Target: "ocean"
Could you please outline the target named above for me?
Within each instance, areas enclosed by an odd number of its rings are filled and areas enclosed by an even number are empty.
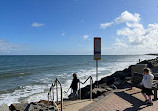
[[[78,78],[83,82],[87,79],[87,77],[91,75],[91,77],[92,75],[94,82],[96,78],[96,71],[95,69],[96,63],[92,55],[1,55],[0,58],[0,105],[4,104],[8,104],[9,105],[13,103],[26,102],[33,102],[43,99],[47,100],[47,94],[50,87],[56,78],[58,78],[62,84],[63,90],[66,91],[69,87],[71,83],[72,79],[72,75],[73,73],[77,73]],[[150,59],[155,58],[155,56],[145,55],[103,55],[101,60],[98,62],[99,66],[98,71],[99,69],[99,79],[106,76],[111,74],[118,70],[122,70],[130,65],[137,63],[140,60]],[[64,94],[65,99],[68,95],[69,94]],[[90,83],[88,81],[88,83],[82,86],[83,87],[88,84]]]

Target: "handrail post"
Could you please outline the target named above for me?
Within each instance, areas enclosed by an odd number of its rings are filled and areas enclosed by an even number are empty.
[[[49,101],[51,93],[51,90],[52,86],[51,86],[48,93],[48,104],[49,106]]]
[[[49,104],[49,92],[48,94],[48,106]]]
[[[92,78],[90,76],[90,100],[92,100]]]
[[[79,84],[79,98],[81,101],[81,90],[80,81]]]
[[[54,87],[52,87],[52,90],[53,100],[54,102]]]
[[[61,87],[61,111],[63,111],[63,96],[62,89],[62,85]]]
[[[59,103],[58,98],[58,82],[56,78],[56,93],[57,101],[57,105]]]
[[[61,106],[61,111],[63,111],[63,97],[62,86],[59,80],[57,79],[56,78],[56,82],[59,83],[61,91],[61,104],[60,102]]]

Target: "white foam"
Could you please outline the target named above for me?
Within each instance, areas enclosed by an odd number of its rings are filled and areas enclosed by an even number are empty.
[[[44,90],[49,86],[43,85],[34,85],[32,86],[25,86],[20,89],[16,90],[12,93],[9,93],[0,95],[0,105],[3,104],[8,104],[9,105],[13,103],[19,103],[20,102],[19,99],[21,98],[25,98],[34,94],[36,94],[44,92]]]

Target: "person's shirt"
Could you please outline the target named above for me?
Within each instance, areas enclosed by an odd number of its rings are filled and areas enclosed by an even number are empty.
[[[79,79],[78,80],[76,76],[75,79],[74,77],[70,87],[71,88],[74,90],[77,90],[78,89],[78,85]]]
[[[144,75],[143,78],[142,82],[140,84],[144,86],[146,88],[152,88],[152,83],[154,78],[153,74],[147,74],[149,75]]]

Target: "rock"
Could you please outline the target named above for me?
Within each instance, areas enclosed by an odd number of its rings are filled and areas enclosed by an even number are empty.
[[[42,108],[44,107],[39,106],[36,104],[34,104],[30,103],[30,105],[28,109],[28,111],[36,111],[44,109]]]
[[[143,79],[143,75],[142,74],[134,73],[134,75],[132,83],[139,84],[142,80]]]
[[[28,103],[13,103],[15,104],[11,104],[9,107],[10,110],[15,110],[24,111],[25,109],[28,105]]]
[[[115,82],[115,78],[113,77],[107,77],[105,80],[105,82],[108,86],[114,83]]]
[[[9,111],[9,109],[8,105],[4,104],[1,106],[0,107],[0,111]]]
[[[111,85],[110,88],[111,88],[110,91],[111,89],[114,90],[118,88],[114,85]],[[108,87],[108,89],[109,89],[109,88]]]
[[[114,89],[110,88],[107,88],[108,91],[112,91]]]
[[[128,72],[119,71],[116,71],[112,76],[115,78],[120,78],[118,79],[124,80],[125,78],[126,77],[130,75],[128,73],[130,72],[126,73]]]
[[[94,88],[92,93],[92,97],[95,98],[99,97],[101,95],[107,91],[104,87],[104,89],[102,88]]]
[[[10,111],[11,110],[12,111],[16,110],[15,106],[12,104],[9,106]]]
[[[15,111],[13,110],[18,111],[46,111],[50,110],[54,111],[58,111],[57,107],[54,105],[54,102],[49,102],[51,104],[49,104],[48,105],[48,101],[44,100],[40,100],[39,102],[31,102],[30,104],[26,103],[23,103],[11,104],[9,108],[10,108],[11,111]]]
[[[44,105],[48,105],[48,101],[46,100],[40,100],[38,103],[37,101],[37,105],[39,103],[43,103]],[[49,105],[53,104],[51,103],[53,102],[49,102]]]
[[[123,83],[123,80],[119,79],[121,78],[116,78],[114,84],[116,87],[117,87]]]
[[[105,83],[102,84],[100,84],[99,87],[105,89],[109,86]]]
[[[156,59],[146,60],[145,60],[137,64],[147,64],[149,68],[153,68],[151,67],[156,66],[158,65],[158,58],[154,58]]]

